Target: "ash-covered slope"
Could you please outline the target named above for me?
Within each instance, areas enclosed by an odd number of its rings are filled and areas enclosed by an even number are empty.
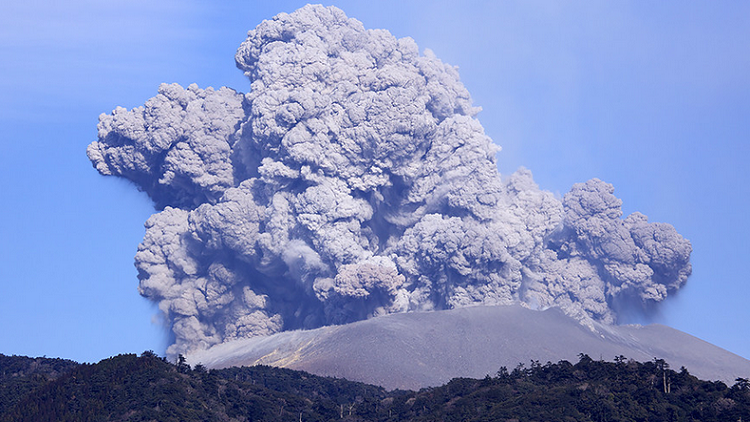
[[[440,385],[455,377],[482,377],[496,372],[502,365],[512,369],[520,363],[528,364],[532,360],[556,362],[563,359],[575,362],[581,352],[595,359],[611,360],[620,355],[640,361],[648,361],[654,358],[664,359],[675,369],[685,366],[693,374],[703,379],[720,380],[731,383],[738,377],[750,377],[750,361],[680,331],[658,324],[643,326],[596,326],[594,331],[585,327],[555,308],[539,312],[516,306],[479,306],[446,311],[394,314],[339,326],[329,326],[313,330],[284,332],[270,336],[239,340],[215,346],[205,351],[199,351],[187,356],[191,364],[202,363],[210,368],[262,364],[302,370],[319,375],[336,376],[392,388],[414,389]]]

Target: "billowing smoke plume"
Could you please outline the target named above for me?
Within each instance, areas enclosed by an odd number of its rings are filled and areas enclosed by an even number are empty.
[[[428,51],[421,57],[412,39],[397,39],[385,30],[369,30],[334,7],[307,6],[291,14],[281,14],[250,32],[236,54],[237,65],[251,81],[250,93],[165,85],[144,106],[129,111],[121,108],[100,117],[98,142],[91,143],[87,154],[100,174],[126,177],[151,197],[160,211],[147,221],[145,237],[136,255],[141,294],[159,304],[177,339],[169,354],[183,353],[232,339],[359,320],[380,314],[490,304],[523,303],[536,308],[559,306],[580,319],[613,323],[625,303],[657,303],[684,284],[690,273],[691,245],[669,225],[649,223],[641,213],[622,218],[621,201],[614,196],[612,186],[595,179],[576,186],[561,200],[538,188],[525,168],[502,180],[494,160],[497,149],[474,116],[478,111],[455,71]]]

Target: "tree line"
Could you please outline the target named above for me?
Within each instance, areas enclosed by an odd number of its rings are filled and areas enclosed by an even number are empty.
[[[456,378],[442,386],[413,391],[387,391],[380,387],[334,378],[316,376],[304,372],[263,366],[244,367],[210,370],[201,365],[190,366],[181,358],[174,364],[148,350],[140,355],[129,354],[116,356],[94,364],[80,364],[65,360],[0,355],[0,421],[344,421],[498,421],[727,421],[750,420],[750,380],[739,377],[731,387],[720,381],[705,381],[692,376],[685,367],[675,371],[662,358],[640,363],[619,355],[612,361],[594,360],[582,353],[575,364],[565,361],[541,363],[533,360],[510,369],[504,367],[482,379]]]

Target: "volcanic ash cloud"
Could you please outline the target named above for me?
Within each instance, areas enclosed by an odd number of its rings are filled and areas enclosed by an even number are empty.
[[[538,188],[525,168],[501,179],[494,159],[498,149],[484,133],[471,100],[456,71],[427,51],[421,57],[413,39],[396,39],[386,30],[368,30],[335,7],[307,6],[291,14],[281,14],[251,30],[235,56],[237,65],[251,81],[250,92],[162,84],[156,96],[132,111],[121,108],[99,118],[98,140],[88,147],[88,156],[99,173],[127,178],[148,194],[160,211],[146,221],[146,233],[135,258],[142,295],[158,303],[174,333],[176,342],[167,351],[172,356],[231,340],[287,330],[345,323],[388,313],[456,308],[465,306],[522,303],[536,309],[557,306],[583,321],[616,322],[624,308],[651,306],[684,285],[690,273],[691,245],[668,224],[649,223],[639,212],[623,219],[620,200],[614,196],[612,186],[596,179],[575,186],[561,200]]]

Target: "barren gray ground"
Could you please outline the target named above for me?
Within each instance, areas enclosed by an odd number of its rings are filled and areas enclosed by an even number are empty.
[[[395,314],[349,324],[306,331],[283,332],[275,335],[235,341],[192,354],[187,358],[191,364],[201,363],[210,368],[262,364],[298,369],[321,375],[340,377],[383,386],[389,389],[413,389],[440,385],[455,377],[483,377],[488,374],[494,375],[502,365],[512,369],[520,363],[529,364],[531,360],[556,362],[563,359],[576,363],[579,353],[585,353],[594,359],[612,360],[620,355],[640,361],[649,361],[656,357],[665,360],[677,371],[682,365],[699,378],[733,383],[736,377],[750,377],[750,361],[678,330],[662,325],[597,326],[595,330],[584,327],[555,308],[544,311],[536,311],[517,306],[482,306],[447,311]]]

